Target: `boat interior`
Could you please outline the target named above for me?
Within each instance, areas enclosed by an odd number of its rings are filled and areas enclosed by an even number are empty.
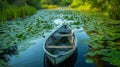
[[[68,27],[64,26],[62,27],[53,33],[48,39],[46,43],[45,47],[47,51],[54,55],[58,55],[66,52],[67,51],[71,50],[74,46],[74,35],[73,30],[72,30]]]

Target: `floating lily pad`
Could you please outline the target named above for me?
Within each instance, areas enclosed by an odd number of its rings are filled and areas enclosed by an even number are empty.
[[[88,63],[92,63],[95,62],[91,59],[86,59],[85,62]]]
[[[88,52],[87,55],[90,56],[94,56],[97,55],[93,52]]]

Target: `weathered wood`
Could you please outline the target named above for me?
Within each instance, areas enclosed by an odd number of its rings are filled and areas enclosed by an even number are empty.
[[[50,49],[54,48],[56,49],[65,48],[73,48],[75,46],[46,46],[46,48],[52,48]]]
[[[48,58],[53,65],[59,64],[60,63],[64,61],[72,55],[75,51],[77,46],[76,47],[77,43],[76,45],[76,40],[74,32],[68,25],[62,25],[62,26],[52,33],[48,38],[45,43],[44,48],[43,46],[45,53],[46,53]],[[65,44],[60,44],[63,43]]]
[[[59,33],[59,32],[54,34],[54,36],[73,36],[73,30],[68,30],[70,31],[72,31],[67,34],[63,34]],[[65,29],[64,31],[66,31]]]
[[[63,36],[61,37],[66,36],[72,36],[74,34],[61,34],[57,33],[53,35],[56,36]]]

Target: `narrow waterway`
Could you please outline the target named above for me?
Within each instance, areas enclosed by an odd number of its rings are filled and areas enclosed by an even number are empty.
[[[34,44],[32,45],[24,51],[23,52],[19,52],[18,55],[18,57],[14,56],[10,57],[10,61],[8,62],[9,64],[10,65],[14,67],[45,67],[47,64],[45,60],[43,46],[45,41],[51,33],[52,32],[57,28],[53,28],[55,29],[51,30],[51,32],[49,32],[45,33],[45,38],[40,38],[35,40],[31,40],[30,42],[34,42]],[[78,44],[77,48],[78,46],[77,52],[77,56],[75,56],[74,60],[76,60],[70,63],[74,63],[73,66],[76,67],[82,66],[83,67],[94,67],[94,64],[89,64],[85,62],[86,57],[85,55],[88,51],[89,50],[88,43],[82,40],[88,39],[89,37],[86,33],[82,27],[79,29],[74,29],[75,34],[77,37],[77,46]],[[72,59],[71,57],[70,59]],[[48,60],[47,62],[49,62]],[[68,62],[67,64],[69,64]]]
[[[0,67],[9,67],[10,64],[10,67],[54,67],[47,58],[44,52],[43,47],[44,44],[47,38],[61,25],[64,24],[64,23],[69,25],[74,30],[77,40],[77,49],[73,55],[65,61],[57,66],[58,67],[117,67],[113,65],[118,65],[119,67],[119,48],[116,47],[120,47],[119,46],[119,40],[112,41],[111,39],[115,39],[114,38],[114,35],[116,35],[118,34],[116,33],[110,37],[108,33],[109,33],[109,26],[108,28],[106,23],[103,29],[106,28],[105,32],[107,33],[104,36],[103,30],[100,28],[103,26],[99,25],[103,23],[102,22],[99,24],[97,19],[96,19],[91,16],[87,16],[82,13],[82,12],[74,10],[38,10],[37,13],[31,16],[27,16],[26,18],[18,18],[15,20],[11,20],[7,21],[4,23],[2,23],[0,28],[2,28],[0,38],[1,36],[0,47]],[[85,31],[86,30],[91,32],[87,32],[91,35],[92,39],[90,38],[93,42],[94,41],[96,42],[92,44],[87,44],[89,43],[85,40],[88,39],[89,39],[89,37]],[[104,41],[108,40],[110,39],[111,40],[109,45],[106,46],[106,41],[104,45]],[[114,30],[118,30],[116,27]],[[97,33],[96,32],[101,32],[99,33],[101,34]],[[89,64],[89,63],[93,63],[94,64]],[[84,31],[83,26],[85,29]],[[95,32],[94,32],[92,31],[97,31]],[[117,37],[115,37],[116,40]],[[98,43],[95,43],[97,42],[98,40]],[[118,42],[118,43],[116,43],[114,42]],[[87,53],[87,57],[86,55]]]

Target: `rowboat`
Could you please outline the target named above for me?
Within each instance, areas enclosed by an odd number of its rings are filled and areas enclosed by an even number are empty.
[[[45,53],[44,56],[44,67],[74,67],[75,64],[77,59],[78,53],[77,48],[74,53],[68,58],[64,61],[59,64],[55,65],[54,65],[51,63]]]
[[[54,32],[49,36],[45,42],[44,46],[43,47],[45,53],[47,57],[53,65],[55,65],[59,64],[64,61],[72,55],[75,51],[77,47],[76,42],[76,38],[73,30],[67,25],[63,25],[60,27]]]

